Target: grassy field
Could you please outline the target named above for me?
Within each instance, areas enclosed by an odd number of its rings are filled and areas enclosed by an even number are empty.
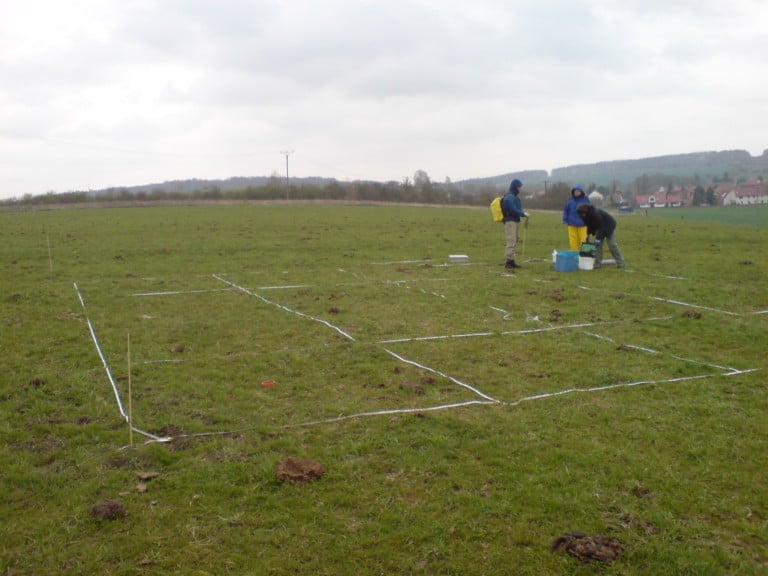
[[[693,207],[647,210],[649,216],[680,220],[690,220],[704,222],[714,222],[745,226],[768,228],[768,205],[755,205],[753,206],[737,206],[710,208]],[[642,210],[637,214],[646,214]]]
[[[768,530],[766,353],[768,246],[765,227],[651,215],[619,217],[618,237],[628,268],[559,273],[551,265],[552,249],[566,249],[566,233],[555,213],[533,213],[518,254],[525,268],[511,275],[503,269],[503,232],[486,210],[401,207],[244,205],[224,207],[167,207],[0,213],[1,317],[0,415],[3,421],[0,575],[57,574],[166,575],[244,574],[669,575],[764,574],[768,568]],[[549,549],[553,539],[573,531],[618,538],[625,549],[614,563],[587,562]],[[282,481],[275,470],[287,457],[316,461],[325,469],[321,478],[301,485]],[[105,498],[120,504],[127,515],[112,521],[93,518],[91,508]],[[450,254],[468,254],[469,264],[448,264]]]

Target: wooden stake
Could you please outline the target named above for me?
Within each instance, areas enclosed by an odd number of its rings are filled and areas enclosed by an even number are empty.
[[[132,414],[132,390],[131,367],[130,342],[130,335],[128,332],[127,339],[127,348],[128,380],[128,416],[129,434],[130,446],[133,447],[133,437]]]
[[[46,238],[48,251],[49,261],[49,266],[51,272],[53,268],[52,263],[52,257],[50,243],[49,235],[46,233]]]

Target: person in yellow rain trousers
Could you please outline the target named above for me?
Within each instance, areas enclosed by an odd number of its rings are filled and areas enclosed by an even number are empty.
[[[567,225],[570,250],[579,251],[587,236],[587,227],[578,211],[578,206],[590,203],[581,184],[576,184],[571,191],[571,198],[569,198],[563,210],[562,219],[563,224]]]

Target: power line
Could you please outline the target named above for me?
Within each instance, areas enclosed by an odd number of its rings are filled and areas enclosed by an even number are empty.
[[[279,153],[285,155],[286,175],[286,200],[290,199],[289,198],[290,181],[289,180],[289,156],[295,152],[294,150],[281,150]]]

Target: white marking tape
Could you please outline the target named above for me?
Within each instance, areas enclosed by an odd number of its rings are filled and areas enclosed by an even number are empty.
[[[435,292],[428,292],[423,289],[420,289],[420,292],[424,294],[435,296],[440,298],[444,299],[448,298],[446,296]]]
[[[141,293],[137,293],[131,295],[134,297],[164,296],[169,295],[194,294],[200,294],[205,293],[227,291],[232,291],[231,287],[226,289],[211,289],[201,290],[175,291],[153,292]]]
[[[445,374],[439,371],[420,364],[414,361],[405,358],[388,349],[383,348],[383,350],[402,362],[409,364],[441,376],[462,387],[471,391],[477,395],[489,401],[498,403],[499,401],[487,395],[470,385],[460,381],[451,376]]]
[[[410,260],[400,261],[378,262],[373,262],[372,265],[382,265],[403,264],[426,263],[432,262],[432,260],[426,259],[419,260]]]
[[[215,292],[224,292],[233,290],[236,288],[222,288],[220,289],[205,289],[181,291],[167,291],[155,292],[137,293],[130,295],[134,297],[142,297],[163,296],[172,295],[195,294],[199,294]],[[273,290],[290,289],[307,288],[313,285],[280,285],[278,286],[264,286],[257,288],[260,290]]]
[[[399,414],[418,413],[457,408],[474,405],[500,405],[512,407],[520,405],[525,402],[550,398],[573,393],[586,393],[603,391],[625,387],[676,382],[709,378],[715,375],[696,375],[698,376],[682,377],[663,380],[652,380],[621,383],[588,388],[574,388],[548,393],[533,395],[514,401],[480,400],[471,400],[449,404],[416,408],[389,409],[351,414],[331,418],[281,426],[280,429],[286,429],[331,423],[360,418]],[[171,441],[175,438],[184,438],[219,435],[228,435],[246,432],[254,428],[228,431],[184,434],[173,437],[155,437],[145,442],[145,445],[155,442],[163,443]],[[746,369],[725,374],[721,376],[730,376],[753,372],[759,369]]]
[[[625,383],[619,383],[587,388],[573,388],[554,392],[535,395],[523,398],[517,401],[505,403],[506,405],[515,406],[528,401],[543,399],[574,393],[589,393],[615,389],[619,388],[653,384],[670,383],[709,378],[716,376],[730,376],[753,372],[759,369],[746,369],[725,374],[713,375],[699,375],[659,380],[648,380]]]
[[[362,286],[367,286],[379,284],[392,285],[400,286],[411,283],[440,282],[445,282],[450,280],[447,278],[431,278],[429,279],[405,279],[393,280],[348,282],[337,283],[334,285],[339,287]]]
[[[373,416],[427,412],[466,406],[494,404],[509,406],[515,406],[534,400],[550,398],[576,392],[594,392],[650,384],[667,383],[709,378],[714,375],[700,375],[659,380],[648,380],[625,383],[618,383],[587,388],[574,388],[529,396],[515,401],[500,401],[486,394],[474,387],[442,372],[408,359],[386,348],[381,349],[402,362],[415,366],[444,378],[470,391],[483,399],[421,408],[388,409],[340,416],[327,419],[291,425],[281,426],[287,428],[337,422],[350,419]],[[544,328],[501,332],[488,332],[382,340],[379,344],[474,337],[483,337],[498,334],[504,335],[541,333],[574,328],[583,328],[600,324],[611,324],[616,322],[604,322],[602,323],[584,323]],[[290,313],[318,322],[334,330],[351,341],[357,341],[352,336],[331,323],[271,301],[244,287],[240,286],[217,275],[212,275],[215,279],[271,305]],[[94,329],[86,312],[86,318],[92,337],[113,389],[120,413],[128,421],[129,419],[123,408],[118,389],[98,342]],[[728,376],[749,373],[759,369],[740,370],[730,367],[725,367],[667,354],[675,359],[711,367],[727,371],[719,375]],[[656,297],[650,297],[655,300],[709,310],[735,316],[740,314]],[[170,442],[174,437],[160,437],[131,426],[132,429],[150,438],[147,442]],[[176,437],[190,437],[233,434],[238,431],[223,431],[180,435]],[[141,296],[221,291],[227,290],[203,290],[199,291],[137,294]],[[625,345],[630,348],[652,354],[664,354],[654,349],[633,345]],[[308,287],[306,284],[296,286],[276,286],[259,288],[265,290]],[[611,342],[615,342],[612,338],[586,332],[587,335]],[[86,310],[84,299],[75,282],[75,289],[82,306]],[[646,321],[669,320],[670,316],[652,318]],[[504,309],[488,306],[494,310],[509,315]],[[754,312],[754,314],[768,314],[768,310]],[[591,290],[591,287],[579,286],[582,290]],[[434,296],[443,296],[433,292]]]
[[[146,365],[157,364],[168,363],[177,364],[184,363],[186,360],[176,359],[161,359],[157,360],[151,360],[140,362],[133,363],[136,365]]]
[[[117,385],[114,379],[109,366],[103,353],[101,348],[93,326],[88,315],[84,299],[76,283],[74,283],[74,287],[81,303],[89,330],[93,341],[114,393],[115,398],[117,402],[120,413],[128,423],[129,418],[124,409],[121,401]]]
[[[470,401],[460,402],[449,404],[416,408],[388,409],[337,416],[332,418],[285,425],[280,426],[281,429],[287,429],[331,423],[360,418],[377,416],[428,412],[474,405],[498,404],[497,402],[480,400],[468,400]],[[229,435],[247,432],[256,428],[247,428],[243,429],[215,432],[209,432],[186,434],[182,434],[172,437],[155,437],[143,443],[145,445],[156,443],[166,443],[178,438],[189,438],[211,436],[220,436]],[[129,446],[124,446],[119,449],[122,450],[129,448]]]
[[[669,275],[665,275],[648,273],[648,275],[655,277],[658,277],[666,279],[679,280],[686,280],[686,278],[677,276]]]
[[[498,404],[498,402],[493,400],[470,400],[470,401],[441,405],[416,408],[389,409],[345,415],[327,419],[282,426],[283,429],[337,422],[351,419],[385,415],[402,414],[428,412],[474,405]]]
[[[681,377],[663,380],[653,380],[639,381],[627,383],[619,383],[587,388],[572,388],[549,393],[544,393],[526,397],[516,401],[505,403],[510,406],[515,406],[529,401],[549,398],[574,393],[585,393],[602,391],[625,387],[630,387],[649,384],[677,382],[691,380],[707,378],[712,377],[712,375],[696,375],[698,376]]]
[[[484,337],[499,335],[527,334],[540,333],[562,330],[580,328],[604,324],[610,324],[614,322],[607,322],[603,323],[584,323],[533,329],[527,329],[515,331],[507,331],[497,332],[493,331],[461,334],[415,337],[384,340],[378,342],[381,344],[385,344],[424,341],[448,339],[461,338]]]
[[[311,285],[278,285],[276,286],[264,286],[257,288],[260,290],[274,290],[291,289],[308,288],[313,286]]]
[[[699,305],[689,303],[681,301],[654,296],[649,296],[626,293],[627,295],[635,297],[646,298],[670,304],[685,306],[692,308],[701,309],[723,314],[737,317],[742,315],[742,314],[720,309]],[[582,286],[578,286],[579,289],[586,290],[593,290],[593,288]],[[768,313],[768,311],[764,311],[763,313]]]
[[[687,306],[693,308],[697,308],[720,313],[732,316],[740,316],[740,314],[732,312],[709,307],[692,304],[680,301],[651,296],[650,299],[672,304],[679,305]]]
[[[217,275],[213,275],[214,278],[235,288],[259,299],[266,303],[277,307],[290,313],[321,323],[338,332],[338,333],[352,341],[356,341],[354,337],[340,329],[340,328],[324,320],[314,317],[280,304],[275,303],[252,291],[227,280]]]
[[[738,371],[738,369],[731,367],[727,367],[695,360],[682,357],[677,355],[665,353],[654,349],[631,344],[623,344],[624,347],[652,354],[664,355],[680,361],[711,367],[731,373]],[[612,338],[588,332],[584,332],[584,334],[602,340],[617,344],[618,342]]]
[[[157,441],[161,441],[161,438],[150,433],[137,428],[130,423],[130,419],[123,407],[120,397],[118,387],[114,379],[110,368],[102,351],[92,324],[88,315],[84,299],[76,283],[73,284],[84,311],[86,320],[91,336],[112,388],[118,407],[120,413],[134,431]]]
[[[453,335],[446,335],[436,336],[418,337],[395,339],[385,340],[379,341],[379,344],[386,344],[421,341],[436,340],[457,338],[480,337],[490,336],[496,334],[493,332],[486,332],[482,333],[461,334]]]

